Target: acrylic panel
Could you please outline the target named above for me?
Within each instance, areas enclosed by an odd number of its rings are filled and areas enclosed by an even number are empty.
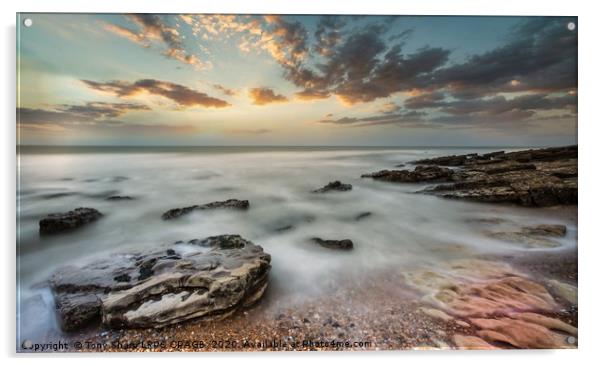
[[[577,260],[577,17],[144,14],[95,14],[21,13],[17,15],[17,352],[186,351],[347,351],[465,349],[574,348],[578,347]]]

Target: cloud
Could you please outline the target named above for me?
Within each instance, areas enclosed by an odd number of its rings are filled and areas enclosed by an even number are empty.
[[[533,112],[551,110],[567,110],[576,111],[577,96],[567,95],[559,97],[548,97],[547,94],[528,94],[509,99],[503,96],[498,96],[490,98],[451,101],[449,102],[439,102],[440,111],[452,115],[469,115],[480,114],[486,116],[493,116],[511,112],[521,111],[524,112],[529,111]]]
[[[34,132],[60,134],[70,130],[75,130],[92,134],[109,132],[115,136],[125,136],[129,134],[154,136],[159,135],[176,135],[189,134],[198,131],[197,127],[188,125],[169,124],[150,124],[125,122],[113,119],[130,111],[146,110],[149,108],[139,104],[119,103],[114,104],[98,102],[90,102],[83,105],[57,105],[50,109],[30,108],[17,108],[17,120],[19,128]]]
[[[319,123],[323,123],[341,125],[364,126],[387,125],[393,124],[394,125],[402,125],[408,127],[425,127],[428,122],[425,118],[427,113],[414,111],[399,113],[393,113],[395,114],[388,113],[365,117],[345,117],[334,119],[328,117],[324,119],[317,121]]]
[[[447,62],[450,52],[441,48],[425,47],[409,54],[404,52],[400,42],[389,47],[385,39],[389,28],[385,23],[369,24],[352,32],[345,32],[341,30],[345,23],[328,18],[319,24],[316,36],[319,37],[315,48],[322,58],[310,63],[307,57],[296,59],[297,62],[279,62],[285,68],[284,77],[295,85],[303,88],[297,95],[325,97],[333,93],[344,103],[350,105],[363,102],[370,102],[380,98],[388,97],[395,93],[415,89],[417,82]],[[305,45],[306,39],[299,36],[294,44],[300,49],[308,49]]]
[[[366,17],[360,17],[352,29],[349,25],[354,18],[341,16],[319,17],[311,43],[308,32],[302,24],[282,16],[267,16],[262,19],[254,18],[253,35],[244,35],[248,30],[238,25],[230,28],[242,32],[246,50],[253,48],[266,51],[283,69],[284,78],[300,88],[296,95],[301,100],[323,99],[335,94],[346,105],[369,102],[398,93],[420,92],[421,96],[406,103],[411,108],[421,108],[420,103],[429,104],[428,98],[440,98],[446,92],[458,99],[480,98],[501,93],[524,92],[542,92],[549,93],[576,89],[576,32],[565,29],[569,18],[549,17],[530,18],[520,22],[501,45],[491,50],[470,56],[465,61],[449,64],[451,50],[427,45],[412,52],[405,51],[405,41],[414,34],[412,29],[400,30],[390,35],[390,24],[395,18],[387,18],[383,21],[366,23]]]
[[[417,109],[430,108],[437,107],[441,101],[445,98],[445,93],[438,91],[432,92],[426,92],[409,98],[404,101],[404,106],[409,109]]]
[[[128,39],[133,42],[137,43],[146,48],[150,47],[150,44],[144,34],[138,33],[132,29],[111,23],[101,22],[104,29],[112,33],[122,37]]]
[[[129,14],[125,17],[139,28],[135,30],[125,27],[109,23],[103,23],[104,29],[117,35],[125,38],[146,48],[150,47],[151,42],[160,42],[166,47],[162,54],[167,57],[178,61],[185,64],[191,65],[198,69],[207,69],[211,68],[211,63],[200,60],[197,56],[186,51],[181,37],[177,29],[162,19],[160,15],[152,14]]]
[[[118,117],[130,111],[147,111],[151,109],[148,106],[136,103],[117,103],[95,102],[88,102],[83,105],[63,105],[56,107],[61,111],[96,119],[103,118],[113,118]]]
[[[261,129],[231,129],[227,130],[227,132],[235,134],[247,134],[258,135],[270,133],[272,132],[272,130],[263,128],[259,128]]]
[[[216,90],[220,91],[221,92],[225,95],[230,96],[234,96],[238,94],[238,91],[234,89],[228,88],[219,84],[213,84],[212,87]]]
[[[342,29],[346,24],[345,18],[339,16],[325,15],[326,16],[321,16],[318,22],[316,30],[314,34],[316,41],[314,48],[314,51],[323,56],[330,56],[332,51],[342,40]]]
[[[43,123],[58,124],[66,124],[103,123],[122,123],[113,119],[132,111],[146,111],[151,109],[145,105],[134,103],[117,103],[95,102],[88,102],[82,105],[70,105],[64,104],[55,106],[51,109],[17,108],[19,122],[23,124],[39,124]]]
[[[251,97],[253,105],[265,105],[273,103],[280,103],[287,102],[288,98],[283,95],[277,94],[273,91],[275,90],[265,87],[261,87],[259,88],[254,88],[250,89],[249,93],[250,99]]]
[[[119,97],[129,97],[144,93],[161,96],[171,100],[183,107],[204,107],[223,108],[231,106],[228,102],[217,98],[211,97],[205,93],[194,90],[182,85],[170,82],[151,79],[141,79],[132,83],[124,81],[97,82],[89,80],[81,80],[90,88],[115,95]]]
[[[402,107],[393,102],[388,102],[384,104],[383,104],[380,109],[380,112],[386,114],[390,113],[394,113],[400,110],[401,108]]]
[[[342,125],[365,126],[371,126],[387,124],[416,127],[446,127],[453,128],[480,127],[494,129],[505,129],[511,126],[515,127],[539,121],[564,120],[571,120],[575,118],[577,97],[573,95],[550,97],[545,93],[518,96],[510,99],[503,96],[466,100],[446,100],[440,95],[427,94],[406,100],[405,109],[393,103],[387,103],[378,115],[363,117],[342,117],[334,120],[331,116],[316,122]],[[417,109],[435,108],[434,113],[428,113]],[[556,113],[551,115],[545,113],[550,111]],[[408,104],[415,109],[408,109]]]
[[[433,73],[428,80],[422,80],[425,87],[449,87],[457,98],[474,98],[489,94],[504,92],[530,91],[551,92],[566,91],[576,88],[577,72],[577,32],[568,30],[566,26],[569,18],[547,17],[539,17],[523,21],[514,31],[505,44],[490,51],[470,57],[464,62],[441,69]]]
[[[312,90],[306,89],[296,93],[295,92],[295,96],[299,99],[305,101],[319,100],[326,99],[330,97],[330,93],[328,91],[320,90]]]

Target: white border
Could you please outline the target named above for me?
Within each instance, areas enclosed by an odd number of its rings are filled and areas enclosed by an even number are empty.
[[[503,365],[526,362],[550,365],[581,365],[599,357],[595,351],[600,348],[602,325],[600,321],[601,291],[601,277],[602,243],[599,239],[600,213],[600,158],[602,149],[600,129],[600,104],[602,82],[599,70],[602,58],[599,43],[602,22],[600,8],[595,1],[582,2],[549,0],[540,2],[520,0],[475,1],[467,0],[417,0],[413,1],[377,0],[353,1],[347,0],[295,1],[273,0],[204,1],[178,0],[98,0],[94,2],[59,0],[22,0],[11,3],[5,0],[2,4],[2,62],[3,85],[0,89],[3,115],[2,126],[2,167],[3,175],[0,201],[3,206],[0,219],[0,231],[5,239],[1,244],[4,250],[3,267],[5,293],[1,304],[4,317],[0,347],[10,363],[17,362],[26,364],[40,361],[54,365],[89,363],[102,365],[119,360],[131,359],[136,355],[99,355],[82,361],[81,356],[57,357],[42,360],[38,357],[15,355],[15,248],[15,47],[15,12],[82,12],[243,13],[332,14],[475,15],[564,15],[579,16],[579,161],[580,168],[579,243],[580,248],[579,259],[579,351],[521,351],[501,352],[479,351],[404,352],[303,354],[224,354],[180,355],[181,362],[283,364],[304,364],[318,362],[355,364],[375,362],[414,365],[442,364],[446,365]],[[139,361],[151,364],[163,364],[169,356],[156,354]]]

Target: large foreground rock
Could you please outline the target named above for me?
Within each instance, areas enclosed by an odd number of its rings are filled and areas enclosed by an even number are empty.
[[[203,210],[224,208],[231,209],[245,210],[249,208],[249,201],[247,200],[230,199],[225,201],[218,201],[205,204],[201,205],[197,205],[181,208],[177,208],[166,211],[162,216],[163,219],[166,220],[174,219],[197,210]]]
[[[481,155],[477,154],[457,155],[414,161],[413,164],[422,164],[413,171],[404,170],[382,171],[363,176],[398,183],[413,183],[442,181],[447,183],[428,188],[424,192],[444,197],[494,203],[513,203],[525,206],[548,206],[577,204],[578,192],[577,146],[528,150],[508,153],[501,151]],[[440,166],[458,166],[453,170]]]
[[[176,243],[164,249],[115,255],[81,267],[69,267],[58,270],[52,277],[50,282],[63,329],[68,330],[78,329],[98,319],[110,327],[161,327],[194,318],[209,319],[220,319],[228,316],[240,308],[250,306],[259,300],[267,287],[271,257],[259,246],[236,235],[223,235]]]
[[[63,232],[75,229],[98,219],[103,216],[99,211],[93,208],[77,208],[73,210],[65,213],[58,213],[50,214],[41,220],[39,222],[39,232],[42,234],[51,234]]]

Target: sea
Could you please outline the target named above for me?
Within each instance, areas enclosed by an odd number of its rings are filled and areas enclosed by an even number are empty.
[[[466,255],[455,249],[459,246],[470,248],[471,253],[492,254],[538,250],[558,250],[576,246],[576,215],[552,208],[538,209],[450,200],[418,192],[429,186],[424,184],[396,184],[361,178],[362,174],[388,169],[413,169],[410,161],[443,155],[521,150],[525,148],[483,147],[110,147],[74,147],[20,146],[17,155],[17,339],[34,339],[61,334],[47,282],[53,271],[62,266],[79,266],[112,253],[157,247],[179,241],[224,234],[237,234],[263,247],[273,257],[269,291],[283,304],[322,294],[335,278],[355,278],[360,286],[362,277],[375,270],[410,270],[418,266],[435,266],[442,261]],[[567,225],[568,231],[559,248],[549,249],[530,248],[490,238],[475,222],[500,219],[502,230],[543,223]],[[92,207],[104,214],[102,218],[75,231],[40,237],[38,223],[46,214],[68,211],[79,207]],[[169,221],[161,220],[161,214],[169,209],[232,199],[249,200],[249,210],[203,210]],[[326,239],[352,239],[355,249],[343,252],[319,247],[310,240],[315,237]],[[319,194],[311,192],[335,180],[353,185],[352,191]],[[117,195],[130,196],[132,200],[111,201],[106,198]]]

